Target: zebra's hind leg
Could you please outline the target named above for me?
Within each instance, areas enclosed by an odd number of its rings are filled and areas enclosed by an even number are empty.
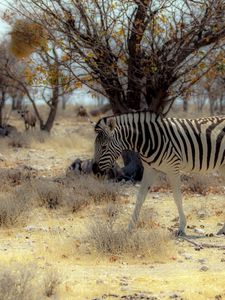
[[[138,220],[141,208],[144,202],[148,192],[158,174],[158,171],[149,168],[145,168],[144,171],[143,176],[140,187],[138,193],[135,206],[130,222],[128,226],[128,231],[130,231],[130,233],[135,226]]]
[[[225,222],[223,226],[217,233],[217,235],[225,235]]]
[[[225,165],[223,165],[219,168],[219,172],[225,183]],[[217,233],[217,235],[225,235],[225,222],[223,226]]]
[[[186,219],[185,215],[184,214],[182,200],[181,186],[180,175],[175,174],[171,173],[173,174],[167,174],[173,193],[174,200],[178,210],[179,216],[179,229],[177,233],[178,237],[179,236],[185,235]]]

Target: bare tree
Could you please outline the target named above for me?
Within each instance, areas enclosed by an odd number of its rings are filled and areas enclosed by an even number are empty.
[[[64,66],[70,69],[73,73],[75,78],[104,95],[110,100],[114,113],[132,109],[139,110],[142,104],[156,111],[163,111],[168,105],[172,103],[176,96],[181,94],[200,78],[187,77],[215,48],[219,47],[219,42],[225,35],[225,17],[224,13],[225,5],[224,0],[203,0],[199,1],[187,0],[182,1],[170,0],[124,0],[120,2],[99,0],[75,1],[48,1],[20,0],[17,11],[51,29],[50,34],[51,38],[57,38],[58,45],[67,58],[64,62]],[[206,46],[203,51],[199,50]]]
[[[30,59],[26,66],[24,73],[25,73],[25,82],[21,77],[14,73],[12,67],[9,63],[5,65],[4,72],[4,76],[11,79],[18,84],[23,92],[31,103],[40,125],[40,129],[46,131],[50,132],[53,126],[55,119],[59,103],[61,97],[65,96],[69,93],[71,93],[71,89],[69,87],[69,77],[64,75],[63,71],[60,66],[61,66],[60,59],[54,44],[51,45],[51,50],[47,51],[37,51],[34,59]],[[48,108],[48,114],[46,120],[44,120],[40,112],[38,104],[38,100],[43,100]]]
[[[3,110],[4,108],[7,100],[9,100],[13,99],[18,102],[18,104],[23,100],[24,94],[21,89],[17,81],[12,78],[11,78],[3,71],[5,70],[7,65],[10,66],[12,74],[16,76],[20,77],[21,82],[24,81],[23,70],[24,72],[24,65],[20,62],[18,61],[10,55],[6,46],[6,42],[4,40],[0,46],[0,65],[1,69],[0,80],[0,126],[1,126],[5,125],[6,121],[5,119],[4,121]]]
[[[198,111],[202,111],[205,104],[208,104],[209,109],[209,113],[212,115],[216,113],[222,114],[224,111],[225,89],[225,63],[224,59],[225,55],[225,49],[222,48],[213,55],[210,55],[207,59],[206,64],[212,66],[207,72],[189,91],[190,98],[194,96]],[[201,67],[204,68],[204,64],[202,64]],[[197,73],[200,70],[196,70]],[[212,65],[211,61],[213,63],[213,67]]]
[[[48,0],[17,0],[18,6],[13,10],[27,18],[34,20],[48,30],[49,38],[56,42],[64,56],[63,64],[73,75],[76,80],[108,98],[115,113],[147,107],[157,112],[162,112],[166,114],[169,110],[175,98],[183,93],[199,80],[208,70],[204,70],[196,76],[192,72],[197,67],[216,49],[221,46],[222,40],[225,36],[225,5],[224,0],[185,0],[181,1],[175,0],[125,0],[121,1],[107,0],[85,0],[74,1]],[[212,68],[209,64],[208,69]]]

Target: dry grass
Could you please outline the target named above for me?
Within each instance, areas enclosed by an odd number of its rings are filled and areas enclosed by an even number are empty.
[[[107,202],[118,202],[120,199],[119,194],[118,185],[111,183],[107,181],[96,180],[93,176],[84,175],[82,176],[70,176],[64,179],[65,188],[67,189],[67,197],[64,198],[64,202],[67,207],[73,212],[75,212],[84,207],[92,203],[97,204]]]
[[[58,273],[52,270],[50,270],[45,278],[44,283],[44,294],[49,298],[57,294],[57,287],[60,283],[59,277]]]
[[[47,139],[46,140],[45,144],[39,146],[42,148],[48,147],[54,149],[57,153],[62,154],[66,151],[69,150],[73,149],[77,152],[85,152],[85,156],[92,155],[93,153],[93,141],[91,137],[92,136],[84,136],[86,135],[81,136],[80,133],[65,133],[61,135],[52,135]],[[36,142],[34,141],[33,145]]]
[[[219,193],[224,192],[223,188],[222,187],[220,178],[214,175],[207,176],[203,176],[198,174],[193,174],[190,176],[185,176],[185,174],[182,178],[183,186],[183,190],[189,193],[199,194],[204,196],[210,193],[211,192],[215,193]]]
[[[9,300],[29,300],[40,299],[40,293],[38,296],[38,292],[34,286],[34,277],[35,273],[33,268],[29,267],[25,268],[22,266],[15,265],[7,268],[2,266],[0,269],[0,299]]]
[[[171,237],[160,228],[157,226],[151,226],[150,231],[148,224],[145,227],[142,222],[142,227],[130,233],[123,227],[127,226],[119,222],[120,211],[119,206],[115,203],[109,203],[103,210],[103,216],[91,222],[91,223],[88,229],[88,240],[92,247],[99,253],[106,255],[125,255],[139,257],[151,257],[152,259],[161,260],[167,259],[171,254],[173,252],[172,247]]]
[[[36,199],[38,206],[43,206],[50,209],[55,209],[59,206],[62,206],[63,200],[63,190],[60,184],[51,180],[46,178],[41,178],[43,179],[37,179],[32,181],[31,186],[32,184],[32,189],[36,196],[36,198],[34,194],[34,199]]]
[[[182,191],[189,194],[197,194],[205,196],[206,195],[210,193],[224,193],[224,190],[221,183],[222,182],[221,178],[216,175],[218,174],[213,174],[206,176],[198,174],[192,174],[186,175],[186,174],[181,176],[182,187]],[[166,175],[161,174],[160,178],[158,180],[151,189],[151,191],[158,192],[165,192],[171,189],[170,185],[166,177]]]
[[[26,166],[24,166],[16,168],[0,169],[0,176],[1,180],[0,187],[0,191],[4,191],[5,189],[7,190],[6,186],[11,187],[17,186],[27,182],[33,178],[34,178],[37,176],[37,172],[33,169]]]
[[[46,274],[44,278],[37,271],[37,266],[31,265],[25,265],[13,263],[8,267],[0,266],[0,299],[9,300],[37,300],[42,299],[49,298],[56,295],[56,290],[59,283],[58,274],[52,271]]]
[[[30,198],[29,188],[25,185],[23,186],[18,188],[14,188],[10,193],[4,193],[0,195],[0,226],[10,226],[15,225],[19,222],[21,214],[22,215],[28,212],[31,207],[32,201]]]
[[[31,143],[31,135],[29,133],[25,132],[21,133],[22,132],[16,132],[9,136],[8,146],[15,148],[29,148]]]

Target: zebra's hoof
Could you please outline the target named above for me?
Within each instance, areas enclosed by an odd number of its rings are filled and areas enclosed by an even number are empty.
[[[177,230],[175,234],[175,236],[179,237],[180,236],[186,236],[186,233],[182,230]]]
[[[217,233],[217,235],[225,235],[225,229],[223,228],[221,228]]]

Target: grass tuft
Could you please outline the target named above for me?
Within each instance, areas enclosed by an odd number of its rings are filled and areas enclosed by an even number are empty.
[[[17,224],[21,215],[26,212],[28,211],[31,206],[31,202],[29,198],[29,195],[25,189],[26,188],[17,188],[19,189],[14,189],[14,193],[5,193],[2,195],[0,195],[0,226],[11,226]]]
[[[120,215],[119,207],[113,203],[109,203],[103,210],[105,218],[100,218],[91,222],[88,228],[88,239],[89,243],[98,253],[106,255],[126,255],[135,256],[139,255],[163,260],[167,258],[171,255],[171,237],[156,225],[149,230],[148,224],[129,233],[118,220]]]
[[[58,274],[52,271],[47,273],[43,278],[37,271],[37,266],[31,264],[27,265],[17,264],[19,263],[14,263],[7,267],[2,265],[0,267],[0,299],[9,300],[33,300],[46,299],[46,297],[51,298],[56,295],[56,290],[59,283]]]

